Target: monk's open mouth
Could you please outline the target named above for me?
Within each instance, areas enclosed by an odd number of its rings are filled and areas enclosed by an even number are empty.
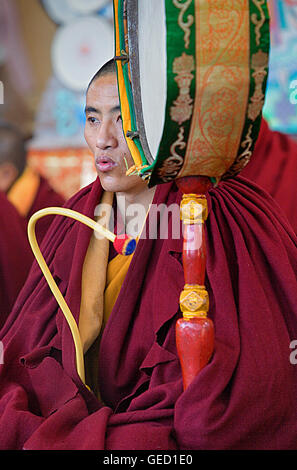
[[[117,165],[111,158],[107,157],[97,157],[95,161],[96,167],[99,171],[104,172],[106,172],[111,170]]]

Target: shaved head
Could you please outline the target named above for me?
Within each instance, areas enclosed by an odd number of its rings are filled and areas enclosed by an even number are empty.
[[[112,58],[101,67],[95,74],[91,80],[88,86],[87,91],[93,82],[97,80],[98,78],[111,74],[116,74],[117,70],[116,69],[116,64],[114,59]]]

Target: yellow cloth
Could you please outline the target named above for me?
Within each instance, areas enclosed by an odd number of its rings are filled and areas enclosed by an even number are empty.
[[[91,345],[85,353],[85,365],[86,383],[100,400],[100,393],[98,387],[98,353],[101,336],[104,328],[107,323],[111,313],[119,294],[128,271],[130,264],[133,258],[133,254],[126,256],[118,254],[108,263],[109,247],[109,241],[106,239],[97,239],[93,233],[89,244],[84,263],[82,273],[82,287],[81,304],[79,322],[79,328],[82,338],[89,334],[91,339],[90,343]],[[112,209],[113,193],[104,192],[100,204],[108,204]],[[105,213],[104,223],[97,218],[97,221],[108,228],[109,218]],[[97,334],[97,338],[93,333]],[[139,237],[135,240],[138,241]]]
[[[108,264],[106,282],[106,288],[104,294],[104,305],[103,324],[99,335],[86,353],[85,356],[85,366],[86,382],[98,399],[102,401],[100,394],[98,383],[98,354],[101,335],[110,315],[119,293],[130,265],[133,255],[128,256],[118,255],[112,260]],[[97,286],[97,282],[93,284]]]
[[[107,322],[120,290],[128,270],[133,254],[129,256],[118,255],[108,263],[109,247],[109,241],[105,238],[99,239],[93,234],[90,241],[85,258],[82,273],[82,285],[79,324],[80,333],[83,339],[89,338],[88,343],[90,346],[85,354],[85,364],[86,382],[99,399],[100,397],[97,375],[98,373],[98,352],[102,331]],[[99,204],[109,205],[110,211],[112,207],[113,194],[105,191]],[[98,219],[96,220],[107,228],[109,221],[109,216],[105,212],[104,222]]]
[[[40,178],[38,174],[31,168],[27,166],[22,174],[16,181],[12,186],[7,195],[8,200],[16,207],[21,216],[26,217],[35,199],[40,183]]]
[[[119,294],[129,268],[131,262],[133,257],[133,254],[126,256],[119,254],[108,263],[106,283],[106,287],[104,295],[104,309],[103,326],[105,326],[108,320],[116,301]]]
[[[108,261],[109,247],[109,242],[105,237],[100,239],[94,231],[90,241],[85,258],[82,273],[82,282],[81,299],[79,323],[79,328],[83,344],[85,352],[95,340],[100,331],[103,318],[104,302],[104,294],[106,283],[106,274]],[[108,229],[109,220],[112,207],[113,193],[108,192],[104,192],[100,204],[106,208],[109,213],[103,220],[103,215],[96,220]]]

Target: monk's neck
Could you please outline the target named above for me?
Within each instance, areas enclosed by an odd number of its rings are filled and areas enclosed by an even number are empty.
[[[116,194],[117,210],[119,210],[123,220],[125,220],[126,229],[126,233],[135,237],[135,233],[129,233],[129,227],[135,230],[135,226],[142,227],[145,221],[146,216],[148,212],[154,196],[155,191],[156,187],[150,188],[145,187],[145,189],[141,191],[132,193],[118,192]]]

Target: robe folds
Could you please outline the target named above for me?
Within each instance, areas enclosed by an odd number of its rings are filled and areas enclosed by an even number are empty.
[[[184,284],[182,261],[182,239],[171,236],[169,212],[169,237],[165,239],[140,239],[121,290],[101,337],[98,358],[98,380],[102,402],[81,381],[76,371],[74,346],[69,328],[38,267],[34,264],[29,277],[1,334],[4,350],[4,362],[0,367],[0,449],[68,450],[73,449],[97,450],[248,449],[297,449],[297,367],[291,359],[291,342],[297,338],[297,238],[291,227],[268,194],[240,176],[222,183],[208,193],[209,214],[206,224],[207,252],[207,268],[206,285],[210,298],[210,315],[215,324],[215,349],[212,359],[184,392],[175,342],[175,322],[180,315],[179,296]],[[42,245],[42,252],[77,322],[79,317],[82,267],[92,230],[77,222],[57,216]],[[102,190],[98,180],[83,189],[68,202],[67,206],[93,218]],[[153,204],[180,203],[181,195],[173,182],[156,188]]]
[[[4,193],[0,193],[0,219],[1,223],[0,228],[0,328],[1,328],[12,309],[15,301],[26,280],[28,273],[33,261],[33,256],[26,236],[24,220],[20,216],[15,208],[7,199]]]
[[[241,176],[250,179],[270,194],[283,210],[296,233],[297,233],[297,217],[296,202],[297,190],[296,186],[297,164],[297,142],[291,137],[283,133],[271,130],[266,122],[263,118],[260,131],[251,160],[241,172]]]

